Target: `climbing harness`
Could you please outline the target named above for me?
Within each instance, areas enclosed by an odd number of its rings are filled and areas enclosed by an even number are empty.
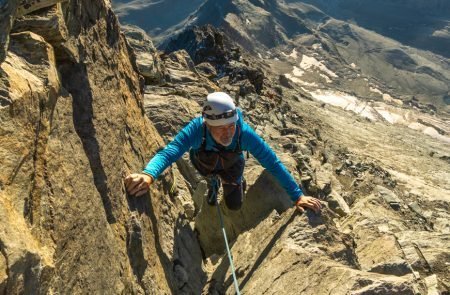
[[[235,183],[237,178],[238,178],[242,175],[245,163],[244,158],[242,154],[243,152],[241,148],[240,139],[241,131],[238,125],[236,130],[238,138],[237,144],[233,150],[229,150],[218,148],[215,150],[206,150],[206,139],[207,129],[205,124],[203,124],[202,144],[197,150],[191,149],[189,152],[191,161],[195,168],[201,175],[206,177],[212,174],[219,174],[225,183]]]
[[[223,234],[228,257],[229,259],[232,271],[232,274],[234,282],[236,293],[238,295],[240,295],[239,287],[236,276],[233,261],[229,247],[226,233],[222,216],[219,204],[216,197],[216,202],[215,204],[217,208],[219,216]]]
[[[220,187],[220,180],[217,175],[213,175],[210,179],[210,188],[208,192],[207,200],[208,204],[214,206],[216,203],[218,192],[218,191]]]

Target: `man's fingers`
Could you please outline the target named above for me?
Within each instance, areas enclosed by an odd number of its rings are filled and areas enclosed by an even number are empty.
[[[315,212],[317,213],[319,212],[321,208],[321,206],[320,202],[316,199],[313,200],[314,208]]]
[[[321,204],[319,200],[315,199],[314,198],[313,202],[315,206],[317,209],[321,209]]]
[[[146,192],[147,194],[148,189],[146,188],[144,188],[142,189],[135,194],[136,198],[137,197],[144,195]]]
[[[296,209],[301,213],[302,213],[306,210],[304,208],[298,205],[297,204]]]
[[[317,205],[316,206],[315,202],[311,202],[313,201],[309,202],[307,206],[311,209],[315,211],[317,214],[318,210]]]
[[[311,198],[313,199],[308,200],[310,204],[316,208],[320,209],[321,208],[321,204],[319,200],[314,198]]]
[[[134,179],[137,177],[133,174],[128,175],[125,179],[125,181],[124,181],[126,186],[128,187],[133,180]]]
[[[130,183],[128,191],[131,193],[129,194],[133,194],[137,191],[140,190],[139,188],[142,183],[144,182],[142,178],[137,178],[139,179],[135,179]]]
[[[313,210],[317,213],[320,211],[322,206],[319,200],[315,198],[307,198],[305,201],[297,206],[299,208],[304,207],[302,212],[306,209],[304,208],[309,208]]]
[[[130,193],[138,186],[140,182],[133,180],[134,181],[130,182],[128,186],[127,187],[127,188]]]
[[[133,189],[130,190],[130,194],[133,195],[137,192],[141,190],[142,189],[144,184],[146,183],[141,179],[141,181],[139,182],[135,182],[138,184],[134,186]]]

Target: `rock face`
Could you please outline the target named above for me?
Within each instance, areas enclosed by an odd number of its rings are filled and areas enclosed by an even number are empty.
[[[299,216],[291,209],[281,216],[273,215],[262,222],[255,228],[239,237],[233,249],[233,253],[242,293],[264,294],[268,292],[272,294],[280,293],[285,294],[349,294],[416,294],[413,285],[414,279],[413,275],[401,276],[386,276],[359,270],[352,248],[350,236],[335,231],[330,226],[326,210],[323,216],[315,216],[311,214]],[[224,273],[226,260],[222,260],[213,277],[219,280],[225,280],[229,290],[225,294],[233,294],[229,273]],[[305,279],[298,279],[300,272]]]
[[[201,280],[198,261],[200,250],[190,227],[183,221],[175,222],[182,206],[165,195],[176,177],[170,173],[143,198],[135,199],[126,195],[122,179],[124,174],[141,169],[150,156],[163,142],[144,114],[141,83],[134,64],[129,56],[131,51],[120,31],[117,20],[106,1],[71,1],[63,3],[41,1],[31,2],[16,14],[10,0],[1,9],[2,40],[9,36],[10,40],[5,59],[0,65],[0,117],[1,123],[0,164],[0,290],[1,294],[108,293],[138,293],[167,294],[177,287],[177,273],[185,271],[181,265]],[[195,293],[195,283],[183,284],[187,292]],[[178,226],[168,229],[161,220],[161,216]],[[4,21],[13,19],[17,20],[10,31]],[[174,238],[176,232],[185,239]],[[185,246],[191,251],[183,253]]]

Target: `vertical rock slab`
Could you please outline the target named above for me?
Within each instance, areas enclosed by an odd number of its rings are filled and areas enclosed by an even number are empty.
[[[52,209],[49,200],[49,191],[45,185],[45,159],[43,155],[49,131],[49,118],[60,89],[60,85],[54,58],[53,49],[42,37],[30,32],[11,34],[10,50],[5,60],[0,66],[1,79],[0,87],[4,92],[3,106],[0,110],[1,130],[2,139],[0,149],[2,171],[0,175],[0,249],[5,259],[6,278],[3,285],[6,294],[39,292],[44,293],[49,292],[49,282],[54,273],[53,255],[54,251],[53,244],[47,231],[49,225],[45,216]],[[30,221],[43,231],[30,226]]]
[[[58,64],[62,85],[66,93],[55,107],[55,123],[49,141],[49,180],[56,195],[65,195],[65,198],[55,198],[54,220],[56,247],[56,256],[66,258],[55,266],[59,276],[53,280],[55,290],[72,290],[76,292],[112,292],[137,293],[141,292],[170,293],[169,283],[170,275],[163,266],[169,265],[168,258],[161,247],[162,239],[159,232],[158,213],[162,187],[155,187],[147,198],[135,199],[126,195],[122,179],[129,171],[140,171],[150,152],[160,144],[154,129],[144,115],[142,104],[142,91],[138,74],[130,60],[128,48],[115,16],[105,1],[72,1],[67,4],[64,13],[69,38],[63,46],[70,46],[74,51],[75,59],[61,59]]]
[[[0,248],[2,255],[0,262],[0,289],[9,294],[37,291],[43,293],[172,293],[171,288],[176,285],[173,255],[179,255],[178,242],[173,242],[175,232],[183,227],[174,225],[178,213],[167,195],[174,178],[170,172],[143,199],[126,195],[123,179],[124,175],[133,171],[140,171],[150,156],[163,142],[145,115],[142,100],[142,85],[134,63],[130,59],[128,46],[108,2],[100,1],[70,1],[61,6],[55,1],[25,1],[18,15],[23,16],[17,24],[4,62],[0,64],[0,162],[2,169],[0,173]],[[184,230],[186,239],[192,230]],[[65,54],[55,54],[56,49]]]

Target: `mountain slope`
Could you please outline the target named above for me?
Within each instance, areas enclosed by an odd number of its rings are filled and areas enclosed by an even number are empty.
[[[450,21],[450,2],[443,0],[426,1],[422,0],[408,1],[380,1],[368,2],[363,4],[359,1],[351,0],[335,0],[331,1],[313,0],[301,1],[317,7],[329,15],[337,19],[349,21],[362,27],[376,32],[382,35],[398,41],[403,44],[422,49],[431,51],[447,58],[450,58]],[[293,4],[299,1],[286,1]]]
[[[123,23],[126,24],[137,25],[142,28],[153,36],[156,36],[173,26],[181,22],[189,15],[195,11],[205,0],[192,0],[188,1],[182,0],[126,0],[124,1],[113,1],[113,9]]]
[[[450,60],[426,51],[406,46],[394,40],[350,23],[334,19],[313,6],[304,2],[262,1],[223,1],[207,0],[196,11],[183,21],[167,30],[164,34],[160,35],[160,48],[164,48],[188,27],[196,25],[211,24],[222,29],[226,35],[248,50],[260,55],[264,59],[273,64],[272,58],[280,59],[281,53],[295,49],[300,53],[312,54],[308,48],[320,45],[323,50],[313,50],[326,65],[337,72],[348,72],[332,80],[343,90],[349,92],[358,92],[359,85],[366,79],[375,81],[376,88],[382,88],[390,95],[403,101],[418,100],[424,108],[428,105],[432,109],[441,113],[449,113],[450,89]],[[305,82],[319,85],[322,89],[333,85],[322,82],[330,79],[321,79],[317,73],[317,78]],[[298,61],[290,60],[286,66],[295,69],[298,65]],[[360,94],[364,97],[370,96],[370,90]],[[348,66],[353,64],[356,68]],[[360,83],[354,83],[360,79]]]
[[[252,157],[247,160],[245,173],[248,189],[243,207],[237,212],[230,211],[222,204],[226,230],[230,240],[240,288],[243,293],[332,294],[412,294],[445,291],[448,284],[448,270],[442,262],[448,260],[448,192],[450,188],[448,162],[449,129],[438,139],[399,124],[395,124],[380,116],[386,113],[380,101],[375,105],[365,104],[364,109],[379,115],[368,119],[352,112],[324,104],[306,91],[269,70],[264,60],[236,46],[231,39],[211,26],[188,28],[169,46],[175,51],[161,55],[167,71],[165,83],[146,86],[145,103],[147,114],[168,142],[199,110],[206,94],[216,88],[203,80],[207,77],[217,88],[227,90],[243,110],[245,118],[273,149],[301,183],[306,194],[320,198],[327,207],[318,215],[311,212],[300,216],[289,209],[288,196],[278,187],[276,182]],[[176,164],[192,188],[195,208],[194,223],[205,258],[204,267],[207,277],[203,292],[209,294],[234,294],[230,268],[224,250],[218,218],[216,208],[207,205],[205,197],[206,186],[191,168],[188,157],[182,157]],[[405,119],[410,120],[418,116],[423,123],[427,114],[417,110],[388,106],[397,111],[406,111]],[[290,58],[300,58],[300,52],[294,51],[287,54]],[[196,276],[188,276],[186,287],[196,281]],[[316,66],[325,73],[326,66]],[[305,60],[317,57],[311,54]],[[297,279],[300,272],[304,280]],[[424,256],[418,256],[419,250]]]

